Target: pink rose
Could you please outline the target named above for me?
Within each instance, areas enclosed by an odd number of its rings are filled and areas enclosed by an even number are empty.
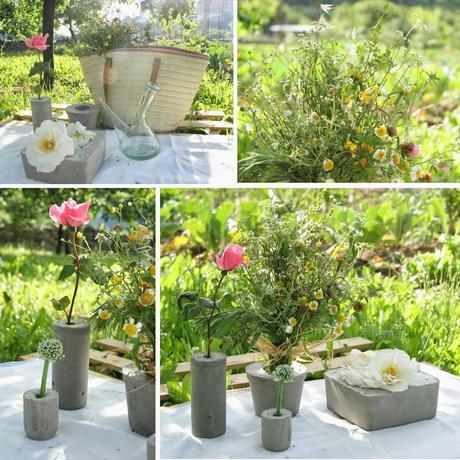
[[[91,219],[88,215],[88,210],[90,205],[90,201],[79,204],[72,199],[69,199],[60,206],[55,204],[50,207],[49,211],[49,215],[54,222],[63,225],[68,225],[74,227],[78,227],[91,221]]]
[[[240,245],[236,244],[230,244],[224,251],[221,257],[213,252],[213,256],[219,269],[223,271],[230,271],[246,263],[243,254],[243,249]]]
[[[48,33],[44,36],[36,35],[29,39],[25,39],[25,45],[30,48],[34,49],[40,52],[42,52],[46,50],[50,45],[46,45],[49,35]]]

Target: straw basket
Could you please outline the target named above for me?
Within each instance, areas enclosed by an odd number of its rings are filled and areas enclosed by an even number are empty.
[[[95,102],[99,107],[103,116],[103,124],[109,127],[113,127],[111,120],[104,112],[99,102],[100,97],[104,98],[113,111],[129,125],[133,122],[139,100],[144,89],[144,83],[150,80],[155,80],[160,87],[160,91],[154,100],[147,114],[147,122],[154,131],[161,132],[167,132],[174,131],[187,114],[198,90],[209,61],[207,56],[194,52],[168,47],[123,48],[107,50],[104,56],[95,54],[80,58],[84,75]]]

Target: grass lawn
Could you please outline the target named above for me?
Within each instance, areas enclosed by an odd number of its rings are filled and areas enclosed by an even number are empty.
[[[51,327],[54,320],[59,319],[64,319],[64,315],[55,311],[51,304],[50,299],[54,297],[59,298],[65,295],[71,295],[73,287],[72,281],[61,282],[57,280],[65,260],[65,256],[55,254],[49,251],[10,246],[1,246],[0,252],[0,362],[15,360],[20,356],[27,353],[35,352],[39,341],[52,335]],[[94,306],[96,295],[95,286],[90,280],[81,284],[78,293],[75,311],[77,317],[85,317]]]

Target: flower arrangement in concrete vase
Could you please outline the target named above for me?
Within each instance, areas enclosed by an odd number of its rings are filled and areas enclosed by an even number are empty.
[[[131,350],[128,355],[133,361],[133,365],[123,368],[123,379],[126,387],[129,423],[132,430],[144,436],[151,436],[155,431],[155,277],[154,224],[139,212],[139,216],[143,223],[130,228],[122,222],[122,206],[112,209],[113,213],[118,216],[119,222],[110,229],[101,226],[96,237],[98,247],[92,250],[89,262],[93,279],[99,287],[98,306],[93,312],[91,319],[95,324],[97,329],[104,329],[125,340]]]
[[[44,75],[53,76],[53,70],[51,67],[49,62],[44,61],[42,53],[50,46],[47,42],[49,35],[47,34],[43,36],[37,35],[25,40],[25,45],[29,48],[34,50],[37,54],[37,59],[33,66],[29,72],[29,78],[38,75],[40,80],[34,88],[34,90],[38,97],[31,100],[33,126],[34,130],[39,127],[44,120],[51,120],[52,116],[51,99],[48,97],[42,97],[44,86]]]
[[[78,243],[83,239],[82,226],[89,223],[91,219],[88,215],[90,202],[78,203],[72,199],[68,199],[59,207],[56,203],[49,208],[49,216],[56,224],[69,226],[73,228],[72,240],[70,242],[72,248],[71,263],[64,266],[58,280],[64,280],[75,275],[75,283],[71,301],[67,295],[58,300],[52,298],[51,302],[56,310],[65,314],[66,320],[56,321],[53,326],[54,337],[62,342],[65,358],[53,364],[52,375],[53,388],[59,392],[59,408],[69,410],[81,409],[87,402],[90,330],[90,324],[86,321],[73,319],[74,310],[79,284],[83,274],[84,256],[80,253],[86,249]]]
[[[235,308],[219,313],[216,320],[220,327],[228,329],[228,334],[236,336],[238,341],[247,340],[266,357],[265,363],[259,362],[249,365],[246,370],[250,383],[256,415],[260,416],[263,410],[274,407],[276,398],[276,386],[272,373],[281,363],[293,366],[295,373],[294,381],[284,386],[285,408],[289,409],[294,417],[298,412],[307,368],[295,361],[302,356],[309,358],[308,351],[312,338],[324,340],[331,345],[334,338],[342,334],[345,327],[354,321],[351,312],[354,296],[352,287],[347,280],[347,274],[354,263],[359,251],[360,219],[355,217],[355,225],[345,225],[334,231],[329,225],[329,214],[339,207],[332,202],[325,203],[323,193],[313,194],[308,207],[288,213],[277,213],[284,206],[275,196],[270,214],[260,232],[249,234],[244,237],[244,244],[250,261],[238,286],[238,304]]]
[[[23,396],[24,418],[24,429],[28,438],[35,440],[47,440],[55,436],[58,428],[58,417],[59,395],[55,390],[51,389],[47,390],[46,385],[49,366],[49,362],[54,363],[63,358],[63,347],[61,341],[54,339],[48,339],[40,342],[37,350],[39,355],[44,361],[44,365],[42,375],[40,388],[26,391]]]
[[[289,383],[293,382],[295,376],[293,370],[289,364],[283,364],[276,367],[273,373],[274,381],[277,382],[277,390],[276,407],[264,410],[261,415],[262,437],[262,442],[265,449],[277,452],[287,450],[291,444],[292,430],[292,415],[291,411],[282,407],[283,395],[283,390],[285,383]]]
[[[439,381],[434,377],[420,371],[419,363],[401,349],[362,352],[358,350],[352,350],[350,363],[346,368],[328,371],[325,376],[326,394],[328,407],[342,417],[367,430],[373,430],[400,425],[435,417],[436,413],[439,388]]]
[[[178,299],[178,305],[181,311],[181,317],[185,320],[197,320],[200,324],[205,323],[207,336],[207,351],[194,354],[191,359],[191,402],[192,432],[194,436],[206,438],[213,438],[224,434],[226,430],[226,357],[223,353],[211,351],[213,319],[219,310],[219,302],[218,295],[223,282],[226,277],[230,272],[247,263],[247,259],[243,254],[243,248],[237,244],[231,244],[223,252],[222,256],[212,254],[220,272],[212,298],[200,297],[198,293],[189,291],[182,293]]]

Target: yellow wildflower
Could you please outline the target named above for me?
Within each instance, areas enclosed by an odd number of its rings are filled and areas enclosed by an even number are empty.
[[[375,129],[375,133],[379,138],[384,139],[388,138],[388,131],[386,127],[382,125],[382,126],[379,127]]]
[[[317,138],[315,139],[314,140],[314,144],[318,146],[322,144],[322,140],[318,138]]]
[[[311,114],[311,118],[314,122],[318,123],[321,119],[321,117],[318,113],[314,112]]]
[[[344,102],[345,105],[351,106],[353,102],[353,100],[350,96],[346,96],[348,97],[345,97]]]
[[[331,305],[329,310],[332,315],[333,315],[337,314],[338,310],[337,306],[333,305]]]
[[[333,332],[336,338],[343,334],[343,329],[341,325],[339,324],[338,324],[334,327]]]
[[[344,143],[343,147],[348,150],[352,153],[356,153],[358,147],[357,146],[353,141],[349,140],[348,140]]]
[[[111,279],[111,281],[112,283],[117,285],[122,283],[123,282],[123,278],[120,276],[113,276]]]
[[[83,234],[81,232],[77,232],[76,236],[78,239],[82,239],[83,238]]]
[[[113,302],[115,307],[119,309],[120,308],[123,306],[123,299],[120,297],[116,297]]]
[[[376,160],[380,161],[384,161],[386,157],[386,151],[383,149],[379,149],[374,153],[373,158]]]
[[[155,293],[154,289],[148,289],[142,293],[139,297],[138,300],[139,304],[145,307],[145,306],[149,306],[153,304],[155,299]]]
[[[318,308],[318,302],[316,301],[311,301],[309,304],[309,309],[312,311],[316,311]]]
[[[332,160],[328,159],[327,159],[323,162],[323,166],[326,172],[330,172],[331,171],[334,169],[334,162]]]
[[[151,265],[148,270],[150,276],[154,277],[156,273],[156,269],[155,265]]]
[[[137,240],[142,236],[136,231],[129,233],[127,236],[128,241],[133,241]]]
[[[338,320],[339,323],[345,323],[346,319],[346,317],[342,314],[340,315],[339,315],[337,320]]]
[[[319,290],[314,291],[314,297],[319,300],[323,299],[324,298],[324,294],[322,289],[317,289]]]
[[[102,320],[107,320],[111,317],[111,313],[107,310],[105,309],[99,309],[98,312],[98,317]]]
[[[246,255],[244,255],[243,258],[243,262],[247,264],[249,261],[249,257]]]
[[[364,77],[362,73],[358,71],[355,71],[351,73],[351,77],[355,80],[359,82],[362,82],[364,79]]]
[[[177,236],[173,239],[172,244],[175,249],[180,249],[186,245],[188,243],[189,239],[189,238],[183,235],[179,236]]]
[[[295,327],[297,325],[297,321],[296,318],[290,318],[289,321],[289,325],[293,327]]]

